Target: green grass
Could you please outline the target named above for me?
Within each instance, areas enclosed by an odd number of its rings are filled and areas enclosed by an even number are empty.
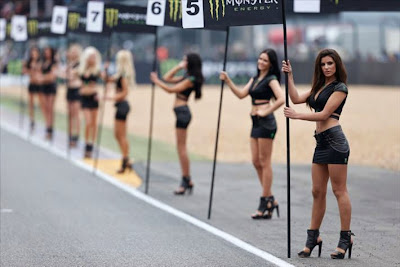
[[[178,159],[175,145],[153,139],[152,146],[152,160],[157,161],[177,161]],[[141,136],[130,134],[128,134],[128,138],[131,145],[130,148],[131,154],[136,161],[143,161],[147,160],[148,142],[148,138]],[[120,153],[119,147],[114,137],[113,129],[103,126],[101,141],[101,146],[116,152]],[[14,112],[19,112],[20,108],[20,104],[18,99],[14,97],[1,95],[0,100],[0,105]],[[67,128],[67,121],[66,123],[67,116],[57,111],[55,119],[55,129],[65,133]],[[191,153],[189,153],[191,161],[208,161],[209,159],[203,156]],[[35,109],[35,117],[39,121],[43,121],[43,119],[40,110],[37,106]],[[27,113],[27,107],[25,102],[24,105],[24,109]],[[81,136],[83,136],[83,127],[81,127]]]

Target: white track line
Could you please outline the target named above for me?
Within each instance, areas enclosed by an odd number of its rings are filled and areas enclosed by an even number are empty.
[[[145,194],[140,191],[121,182],[109,175],[97,170],[97,177],[98,177],[120,189],[141,200],[151,205],[177,217],[202,229],[244,250],[280,267],[293,267],[293,265],[262,250],[249,244],[234,236],[216,228],[206,223],[155,199]],[[23,139],[31,142],[31,143],[48,151],[59,157],[68,159],[67,153],[36,137],[30,137],[15,127],[1,120],[0,125],[2,129]],[[80,160],[71,158],[71,162],[78,167],[89,172],[93,172],[93,167],[86,164]]]

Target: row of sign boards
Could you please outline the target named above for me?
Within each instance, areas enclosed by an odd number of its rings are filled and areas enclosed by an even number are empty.
[[[188,28],[205,28],[213,30],[224,30],[230,26],[266,24],[277,24],[282,23],[282,11],[281,0],[148,0],[148,7],[128,6],[118,5],[95,1],[88,1],[86,13],[73,11],[64,6],[54,6],[52,18],[40,20],[19,15],[12,16],[11,22],[0,18],[0,41],[9,38],[15,41],[25,41],[30,38],[34,38],[52,35],[62,35],[68,32],[83,32],[108,34],[112,32],[155,32],[155,26],[170,26]]]

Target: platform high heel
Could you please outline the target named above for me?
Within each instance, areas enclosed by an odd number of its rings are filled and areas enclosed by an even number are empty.
[[[194,186],[191,180],[190,176],[185,177],[184,175],[182,178],[181,184],[179,189],[174,191],[174,194],[177,195],[184,195],[186,191],[187,190],[189,194],[192,194],[192,191]]]
[[[344,259],[347,249],[348,251],[348,257],[350,260],[351,256],[353,243],[351,239],[351,236],[355,236],[350,230],[348,231],[341,231],[340,233],[340,237],[339,242],[337,247],[345,251],[343,253],[337,250],[331,254],[331,258],[334,259]]]
[[[126,158],[123,158],[121,167],[118,171],[117,169],[117,173],[121,174],[125,172],[125,169],[129,169],[127,170],[132,171],[133,167],[132,165],[133,165],[130,161],[128,157],[124,157]]]
[[[307,239],[305,247],[306,246],[311,251],[307,252],[303,250],[298,253],[298,256],[301,258],[309,258],[314,248],[318,245],[319,249],[318,253],[318,257],[320,257],[322,249],[322,241],[321,239],[318,243],[319,231],[319,229],[313,230],[309,229],[308,231],[307,229]]]
[[[260,197],[260,202],[259,206],[257,210],[259,213],[254,214],[251,216],[253,220],[254,219],[271,219],[274,209],[276,209],[278,217],[279,217],[279,206],[277,203],[275,206],[275,200],[274,196],[271,196],[267,197]]]

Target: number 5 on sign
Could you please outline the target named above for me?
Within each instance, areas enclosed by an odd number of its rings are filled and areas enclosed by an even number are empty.
[[[183,28],[204,28],[204,24],[203,5],[203,0],[182,0],[182,24]]]
[[[64,34],[66,33],[67,19],[68,12],[68,8],[63,6],[54,6],[53,11],[51,25],[51,32],[53,33],[60,34]]]
[[[87,7],[87,18],[86,31],[89,32],[99,32],[99,33],[103,31],[104,10],[104,2],[99,2],[89,1]]]
[[[162,26],[164,25],[165,13],[166,4],[166,0],[148,0],[146,23],[148,25],[158,26]]]

